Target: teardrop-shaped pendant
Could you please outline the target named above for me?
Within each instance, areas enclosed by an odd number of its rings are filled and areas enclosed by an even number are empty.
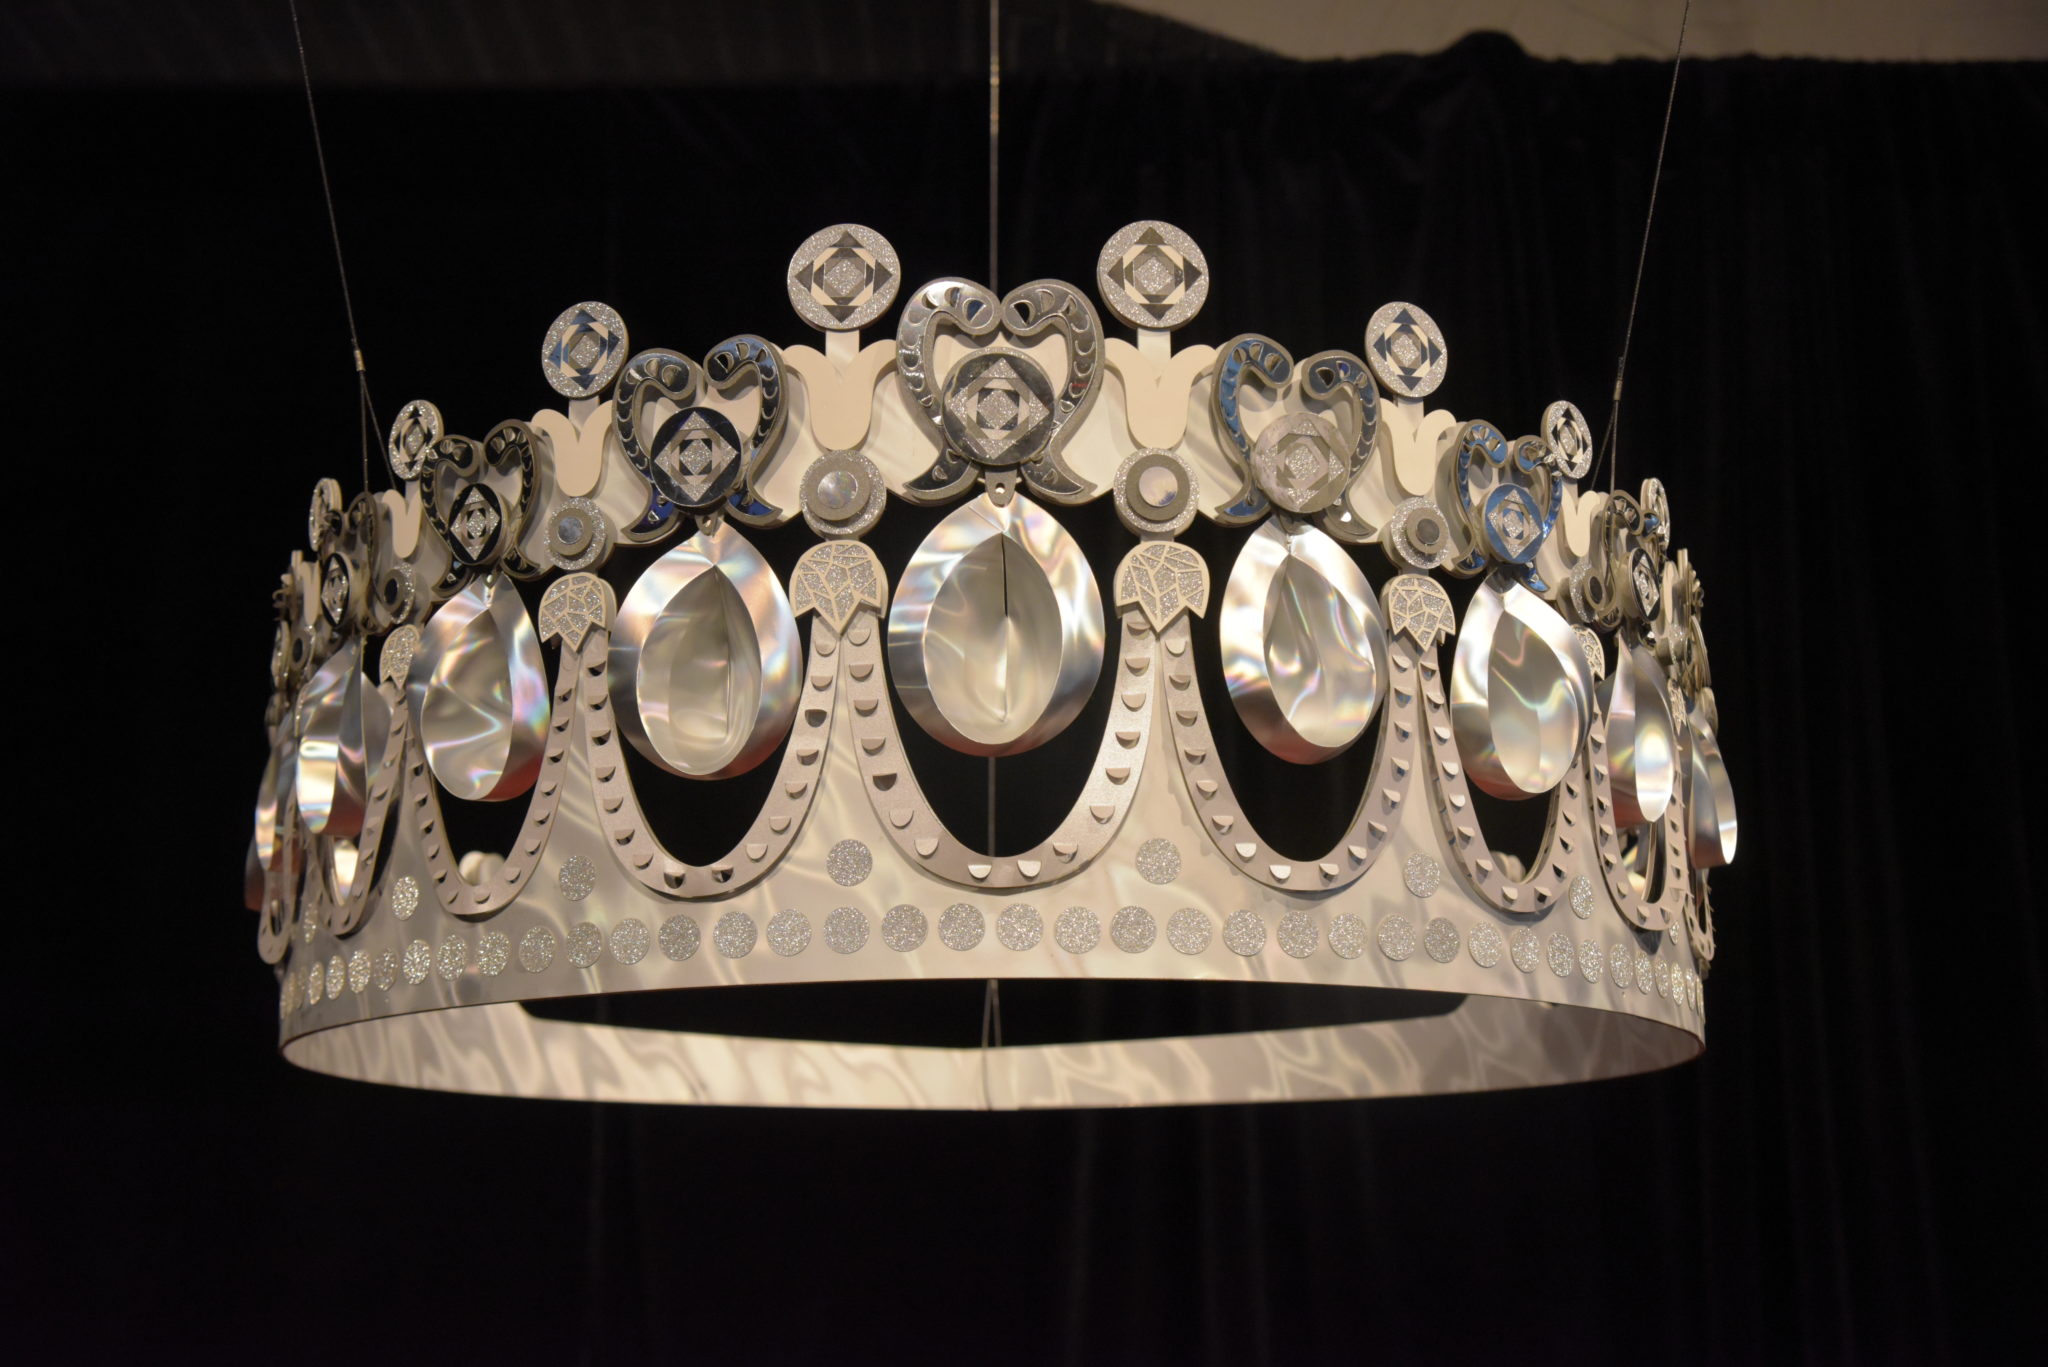
[[[679,544],[647,569],[622,602],[608,657],[613,708],[629,741],[647,758],[672,774],[701,779],[723,778],[748,771],[772,754],[792,722],[800,688],[800,641],[782,583],[755,547],[735,530],[721,523]]]
[[[1674,728],[1663,669],[1649,651],[1639,644],[1627,644],[1621,649],[1613,671],[1600,685],[1601,702],[1606,721],[1605,739],[1612,800],[1617,824],[1626,827],[1653,823],[1662,817],[1672,797],[1675,779]]]
[[[531,788],[541,767],[548,717],[548,691],[536,634],[520,599],[511,586],[478,579],[445,603],[426,621],[406,679],[412,723],[434,777],[457,799],[496,801],[513,799]]]
[[[985,493],[942,518],[916,550],[893,597],[888,624],[889,667],[904,706],[925,730],[948,747],[974,755],[1001,756],[1035,748],[1063,730],[1083,708],[1099,677],[1105,641],[1102,603],[1094,576],[1078,543],[1045,509],[1020,493],[1001,506]]]
[[[1738,826],[1731,785],[1712,726],[1698,705],[1689,710],[1689,774],[1686,794],[1689,856],[1696,867],[1718,867],[1732,862],[1736,851]]]
[[[329,656],[305,684],[299,699],[297,760],[292,782],[298,808],[310,834],[351,839],[360,832],[367,802],[368,773],[380,763],[389,728],[389,710],[382,696],[361,674],[361,641],[352,639]]]
[[[1264,746],[1283,760],[1306,765],[1342,754],[1363,735],[1385,690],[1387,639],[1376,596],[1354,561],[1334,539],[1312,526],[1285,527],[1269,520],[1247,538],[1224,589],[1220,627],[1222,658],[1229,693],[1241,719]]]
[[[1468,776],[1482,791],[1507,800],[1544,794],[1561,781],[1583,741],[1593,693],[1590,669],[1572,629],[1554,609],[1514,577],[1501,572],[1483,583],[1468,608],[1454,659],[1450,691],[1453,731]]]

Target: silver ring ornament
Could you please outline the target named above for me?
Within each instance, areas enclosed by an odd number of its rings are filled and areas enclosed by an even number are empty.
[[[1547,793],[1561,781],[1580,749],[1591,714],[1593,687],[1588,663],[1572,628],[1510,570],[1496,571],[1479,588],[1467,610],[1453,662],[1450,695],[1452,726],[1468,778],[1491,796],[1521,800]]]
[[[545,529],[546,547],[554,568],[567,572],[581,571],[602,563],[611,550],[611,533],[609,522],[596,502],[586,497],[574,497],[559,503],[549,514]]]
[[[786,275],[791,304],[801,319],[822,331],[857,331],[881,316],[893,302],[900,286],[901,268],[897,254],[886,238],[864,225],[848,223],[823,229],[809,236],[793,253]]]
[[[1124,226],[1105,243],[1097,262],[1098,291],[1106,307],[1122,321],[1136,328],[1169,331],[1181,327],[1198,313],[1207,296],[1210,282],[1205,255],[1186,233],[1163,221],[1143,220]]]
[[[806,471],[799,492],[799,502],[807,525],[820,537],[831,539],[860,536],[874,526],[886,505],[887,489],[878,467],[868,458],[854,451],[833,451],[818,457]]]
[[[402,483],[416,479],[432,447],[446,433],[442,416],[435,404],[425,400],[415,400],[403,405],[394,421],[387,440],[386,454],[392,474]]]
[[[1443,381],[1447,365],[1447,349],[1441,330],[1427,312],[1415,305],[1399,301],[1384,304],[1372,315],[1365,332],[1365,355],[1382,387],[1397,398],[1420,399],[1435,391]]]
[[[568,398],[579,399],[595,396],[612,382],[629,352],[629,336],[620,315],[607,304],[587,300],[565,310],[554,320],[543,340],[541,356],[543,372],[551,388]]]
[[[1541,426],[1541,437],[1545,461],[1554,472],[1566,479],[1580,480],[1589,472],[1595,454],[1589,428],[1580,410],[1569,401],[1559,400],[1546,407]]]
[[[1426,572],[1445,563],[1456,551],[1449,520],[1435,501],[1426,496],[1407,498],[1397,506],[1384,528],[1383,543],[1397,564]]]
[[[1148,448],[1131,453],[1119,466],[1112,481],[1112,494],[1119,517],[1129,529],[1140,536],[1163,537],[1175,535],[1191,524],[1198,502],[1198,484],[1185,459],[1172,452]]]

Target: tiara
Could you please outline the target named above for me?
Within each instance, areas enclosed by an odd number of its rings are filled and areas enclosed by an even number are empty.
[[[902,266],[883,236],[857,224],[826,228],[796,250],[788,297],[822,348],[735,335],[703,356],[631,347],[620,314],[597,301],[566,309],[544,334],[541,369],[564,404],[462,436],[424,399],[401,408],[385,447],[395,488],[349,499],[324,479],[277,593],[267,758],[246,872],[261,957],[278,972],[281,1051],[298,1066],[387,1084],[540,1097],[776,1105],[1006,1108],[1246,1101],[1464,1091],[1626,1075],[1697,1055],[1714,931],[1706,878],[1737,843],[1694,573],[1656,479],[1632,493],[1590,488],[1595,445],[1577,407],[1555,402],[1528,436],[1429,407],[1449,354],[1429,313],[1397,301],[1371,315],[1361,351],[1295,356],[1266,335],[1174,349],[1211,284],[1205,254],[1172,225],[1146,220],[1111,236],[1097,261],[1097,300],[1135,339],[1106,335],[1096,299],[1058,279],[993,290],[949,276],[910,292],[891,340],[860,341],[897,300]],[[1157,979],[1374,988],[1455,1003],[1390,1019],[1164,1038],[959,1048],[729,1035],[562,1020],[527,1003],[658,989],[941,978]],[[1075,726],[1105,717],[1063,819],[1029,850],[997,855],[947,824],[903,745],[911,726],[967,756],[1018,755]],[[1329,850],[1283,854],[1240,802],[1227,759],[1243,735],[1303,767],[1367,748],[1354,812]],[[734,777],[769,768],[773,786],[730,851],[699,864],[670,851],[645,814],[655,797],[722,802]],[[1488,842],[1482,804],[1543,799],[1541,842],[1524,858]],[[448,826],[478,803],[520,803],[516,835],[467,851]],[[925,529],[907,563],[886,566],[862,538],[886,516]],[[1061,511],[1108,496],[1122,531],[1084,546]],[[748,533],[801,521],[809,535],[793,564],[774,566]],[[1227,570],[1178,539],[1199,515],[1239,543]],[[1205,706],[1199,673],[1220,668],[1233,717]]]

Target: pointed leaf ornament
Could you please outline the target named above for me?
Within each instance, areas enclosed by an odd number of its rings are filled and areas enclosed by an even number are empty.
[[[1210,588],[1206,565],[1196,551],[1173,542],[1150,542],[1139,545],[1127,554],[1116,575],[1116,607],[1138,606],[1155,632],[1164,631],[1183,611],[1202,617],[1206,612]]]
[[[791,581],[790,606],[796,616],[812,610],[836,632],[843,634],[854,613],[864,606],[880,612],[884,605],[883,573],[875,554],[859,542],[822,543],[807,550],[798,562]]]

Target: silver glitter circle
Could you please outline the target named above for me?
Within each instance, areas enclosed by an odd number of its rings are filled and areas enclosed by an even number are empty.
[[[1124,458],[1114,474],[1110,485],[1114,505],[1123,524],[1140,535],[1171,536],[1191,525],[1199,504],[1199,483],[1184,459],[1172,452],[1145,447]],[[1143,488],[1146,476],[1155,470],[1163,470],[1174,476],[1174,490],[1162,503],[1147,496]]]
[[[1601,980],[1603,972],[1603,957],[1600,947],[1596,942],[1589,940],[1579,943],[1578,948],[1579,969],[1582,977],[1589,983],[1597,984]]]
[[[1649,957],[1638,953],[1635,960],[1634,973],[1638,990],[1647,995],[1653,992],[1654,986]]]
[[[316,907],[306,906],[301,908],[301,920],[299,924],[300,938],[303,944],[310,945],[319,927],[318,913]]]
[[[1382,953],[1391,960],[1400,961],[1407,959],[1413,952],[1416,942],[1413,926],[1405,916],[1396,914],[1385,917],[1379,925],[1377,936]]]
[[[1595,902],[1594,888],[1590,879],[1584,875],[1579,875],[1572,880],[1569,890],[1569,899],[1573,912],[1581,919],[1590,918],[1593,913]]]
[[[811,940],[811,927],[807,917],[796,909],[784,909],[771,916],[767,924],[765,939],[775,954],[782,957],[794,957],[808,948]]]
[[[822,331],[855,331],[876,320],[891,306],[901,284],[901,264],[893,247],[882,235],[862,225],[849,223],[824,228],[806,238],[793,254],[785,276],[791,304],[802,320]]]
[[[658,943],[665,956],[672,961],[684,961],[694,956],[700,947],[701,931],[694,918],[684,913],[678,913],[664,919],[657,933]]]
[[[1268,932],[1261,917],[1248,910],[1237,910],[1225,917],[1223,936],[1226,947],[1240,956],[1250,957],[1259,954],[1265,947]]]
[[[856,538],[876,524],[887,502],[887,484],[877,465],[857,452],[833,451],[816,458],[808,468],[799,487],[799,504],[808,527],[823,539]]]
[[[522,970],[528,973],[539,973],[551,966],[556,950],[556,937],[548,927],[536,926],[529,929],[521,939],[518,949],[518,957]]]
[[[1062,950],[1074,954],[1084,954],[1096,948],[1100,942],[1102,933],[1100,920],[1093,911],[1085,907],[1075,906],[1062,911],[1055,924],[1055,941]]]
[[[399,972],[399,958],[397,952],[387,949],[379,952],[374,961],[372,979],[373,985],[379,990],[388,991],[395,985]]]
[[[1658,996],[1667,999],[1671,996],[1671,978],[1669,964],[1660,959],[1653,964],[1654,982]]]
[[[1161,838],[1145,840],[1136,854],[1136,867],[1141,877],[1155,885],[1165,885],[1177,878],[1181,868],[1181,855],[1175,842]]]
[[[452,982],[461,976],[467,964],[468,950],[466,942],[458,937],[444,940],[440,946],[436,956],[436,969],[442,980]]]
[[[1143,908],[1128,906],[1118,909],[1112,918],[1110,933],[1113,943],[1123,952],[1135,954],[1148,950],[1155,941],[1157,934],[1156,923],[1150,913]]]
[[[1425,926],[1423,941],[1425,951],[1431,959],[1441,964],[1451,962],[1457,955],[1461,947],[1461,937],[1454,924],[1445,917],[1434,917]]]
[[[1595,451],[1589,428],[1579,409],[1569,401],[1558,400],[1547,407],[1543,416],[1541,437],[1547,464],[1558,474],[1571,479],[1581,479],[1590,471]]]
[[[826,859],[826,869],[833,881],[843,887],[856,886],[867,878],[872,870],[873,860],[869,848],[861,841],[849,839],[840,841],[831,847]]]
[[[404,951],[401,966],[404,977],[409,984],[416,985],[423,983],[432,971],[433,954],[427,941],[416,939],[409,943]]]
[[[1368,323],[1365,334],[1365,359],[1390,397],[1422,398],[1433,392],[1442,383],[1447,365],[1447,350],[1441,330],[1428,313],[1415,305],[1396,301],[1380,306]]]
[[[393,916],[402,921],[411,918],[417,909],[419,901],[419,888],[415,879],[408,874],[395,880],[387,896],[387,904]]]
[[[339,954],[334,954],[328,961],[326,970],[327,988],[326,996],[331,1000],[337,999],[346,988],[347,964]]]
[[[1574,970],[1576,956],[1571,939],[1560,931],[1549,936],[1546,952],[1546,961],[1554,975],[1561,978],[1569,978]]]
[[[1358,958],[1367,947],[1370,937],[1367,926],[1363,919],[1352,913],[1342,913],[1332,919],[1329,929],[1328,938],[1331,949],[1341,958],[1348,960]]]
[[[580,854],[571,856],[563,865],[558,876],[558,882],[562,895],[571,902],[579,902],[587,898],[595,888],[597,875],[596,867],[590,859]]]
[[[919,908],[904,903],[891,908],[884,916],[882,924],[882,940],[889,948],[901,952],[910,952],[920,947],[929,931],[927,919]]]
[[[647,953],[650,942],[650,932],[645,923],[637,918],[625,918],[614,926],[609,938],[609,946],[612,958],[622,965],[636,965]]]
[[[279,1012],[280,1019],[288,1018],[298,1007],[301,990],[298,975],[294,972],[288,972],[280,979]]]
[[[1404,866],[1404,879],[1408,889],[1414,897],[1425,898],[1432,896],[1441,885],[1443,874],[1442,866],[1436,859],[1424,853],[1417,852],[1408,856]]]
[[[1609,954],[1609,980],[1617,991],[1627,992],[1633,980],[1632,959],[1630,953],[1624,946],[1618,944],[1611,947]]]
[[[1517,969],[1525,973],[1532,973],[1540,962],[1542,955],[1541,941],[1536,932],[1528,927],[1519,927],[1511,934],[1509,942],[1509,952],[1511,960]]]
[[[510,943],[507,936],[497,930],[486,930],[480,934],[477,949],[477,961],[480,970],[484,975],[494,977],[503,973],[509,961]]]
[[[550,558],[556,568],[565,571],[579,571],[590,567],[609,549],[611,538],[610,525],[598,504],[589,498],[575,497],[566,500],[548,513],[545,522],[545,539]],[[559,529],[564,519],[580,519],[586,534],[573,543],[564,539]]]
[[[1141,220],[1124,226],[1106,242],[1099,255],[1097,272],[1098,294],[1104,305],[1120,320],[1138,329],[1173,330],[1194,318],[1207,296],[1210,282],[1206,258],[1192,238],[1172,224],[1156,220]]]
[[[323,965],[316,960],[307,970],[306,981],[307,1002],[309,1006],[317,1003],[323,994],[325,978]]]
[[[823,935],[826,946],[835,953],[846,955],[856,953],[866,945],[871,930],[865,914],[856,908],[842,906],[832,910],[826,917]]]
[[[598,926],[589,922],[581,922],[571,928],[567,938],[566,956],[572,965],[579,968],[593,967],[603,955],[605,948],[605,936]]]
[[[1042,939],[1044,927],[1042,917],[1035,907],[1022,903],[1014,903],[1005,907],[999,915],[997,923],[997,938],[1007,948],[1014,951],[1025,951],[1036,947]]]
[[[1479,922],[1472,927],[1466,937],[1468,953],[1474,962],[1484,968],[1493,968],[1498,964],[1502,955],[1504,944],[1503,938],[1498,928],[1489,922]]]
[[[401,481],[410,480],[418,477],[429,449],[444,433],[443,418],[436,405],[426,400],[415,400],[407,403],[400,409],[387,438],[386,454],[393,474]]]
[[[371,979],[371,958],[365,950],[356,949],[350,957],[347,968],[347,980],[350,991],[355,994],[360,995],[368,989]]]
[[[1319,938],[1319,932],[1315,919],[1307,912],[1293,911],[1282,915],[1276,928],[1275,941],[1284,953],[1295,959],[1305,959],[1315,952]]]
[[[1207,913],[1191,908],[1183,908],[1174,912],[1168,921],[1167,938],[1173,949],[1184,955],[1199,955],[1209,947],[1213,933],[1213,923]]]
[[[1688,1004],[1696,1012],[1700,1008],[1701,983],[1697,974],[1689,970],[1686,975],[1687,996]]]
[[[939,922],[939,938],[946,946],[957,951],[966,951],[975,948],[981,941],[985,932],[985,920],[979,909],[970,904],[961,903],[950,906],[941,914]]]
[[[743,958],[751,952],[757,941],[758,932],[753,920],[744,912],[733,910],[723,914],[713,926],[713,943],[720,954],[731,959]]]
[[[543,341],[541,357],[544,375],[552,389],[570,399],[586,398],[598,394],[611,382],[628,355],[630,337],[619,314],[603,302],[585,301],[564,310],[552,323]],[[581,327],[590,331],[571,338]]]

